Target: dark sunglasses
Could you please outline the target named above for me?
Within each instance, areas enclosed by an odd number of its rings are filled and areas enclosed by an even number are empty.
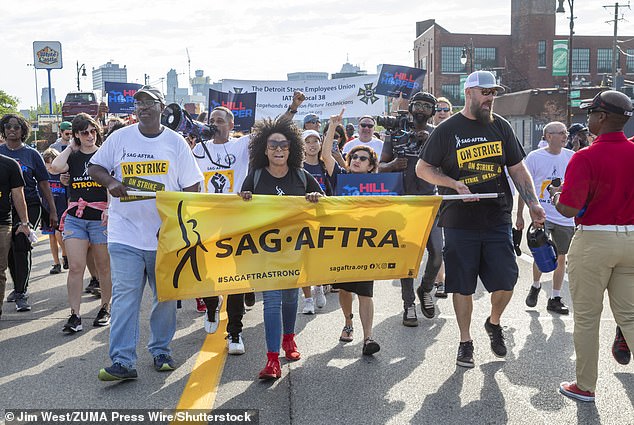
[[[310,120],[305,122],[307,123],[316,124],[321,122],[318,120]]]
[[[479,88],[480,91],[483,96],[488,96],[490,95],[497,96],[498,92],[498,89],[494,88]]]
[[[362,162],[368,161],[370,158],[369,156],[365,156],[359,155],[355,153],[351,157],[352,160],[358,160]]]
[[[600,112],[606,113],[606,114],[610,112],[597,108],[589,108],[587,111],[587,116],[589,116],[593,113]]]
[[[281,141],[268,141],[267,144],[267,148],[270,150],[275,150],[279,147],[282,151],[286,151],[289,150],[290,146],[290,142],[287,140],[283,140]]]
[[[359,125],[364,128],[373,128],[374,126],[374,124],[362,123],[359,124]]]
[[[86,130],[80,130],[79,133],[82,136],[86,137],[89,135],[96,135],[97,131],[97,130],[93,128],[94,129]]]
[[[20,124],[16,124],[6,123],[4,125],[4,129],[9,130],[14,129],[12,130],[17,130],[21,129],[21,125]]]
[[[451,110],[447,107],[437,107],[435,110],[438,112],[448,112]]]

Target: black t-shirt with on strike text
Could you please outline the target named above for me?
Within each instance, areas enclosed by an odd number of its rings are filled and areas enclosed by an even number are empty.
[[[472,193],[503,193],[504,196],[494,199],[483,199],[476,202],[446,201],[442,203],[439,215],[439,225],[443,227],[469,229],[485,229],[512,222],[511,215],[513,199],[504,168],[518,164],[524,158],[525,154],[508,121],[494,113],[493,123],[486,125],[467,118],[459,112],[441,123],[431,134],[420,155],[421,159],[433,166],[440,168],[444,174],[467,185]],[[444,195],[457,194],[454,190],[446,187],[438,186],[439,194]]]
[[[70,202],[76,202],[81,198],[87,202],[107,202],[107,189],[96,183],[88,173],[87,168],[88,164],[94,153],[86,154],[78,151],[72,153],[69,157],[67,163],[69,167],[70,180],[68,193]],[[88,220],[101,220],[102,211],[90,207],[86,207],[81,218]],[[76,216],[77,207],[68,210],[69,215]]]
[[[0,155],[0,225],[12,225],[12,207],[11,190],[16,188],[25,186],[25,182],[23,178],[20,166],[15,160],[4,155]]]
[[[307,193],[318,192],[323,194],[321,187],[312,175],[307,171],[303,169],[296,169],[290,168],[287,174],[280,178],[273,177],[265,168],[263,168],[256,188],[254,188],[254,171],[250,172],[243,183],[241,191],[249,191],[255,194],[274,195],[287,195],[302,196]],[[304,173],[306,178],[306,187],[299,176],[299,172]]]

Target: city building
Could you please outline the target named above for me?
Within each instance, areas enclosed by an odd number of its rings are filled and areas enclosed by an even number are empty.
[[[414,66],[427,70],[423,89],[436,95],[448,97],[455,105],[463,105],[461,77],[475,70],[488,69],[496,73],[501,84],[506,87],[508,92],[514,92],[539,88],[567,88],[567,76],[553,76],[553,42],[560,40],[568,40],[568,34],[555,35],[556,17],[556,0],[511,0],[511,35],[499,35],[464,33],[451,33],[432,19],[417,22],[414,46]],[[573,40],[572,58],[573,90],[584,87],[598,86],[612,75],[613,36],[586,36],[575,34]],[[628,55],[618,54],[616,69],[621,69],[625,79],[634,78],[634,36],[619,35],[619,49]],[[602,12],[602,5],[597,3],[597,13]],[[572,114],[579,113],[575,107]]]
[[[179,73],[177,73],[175,69],[171,69],[167,74],[167,91],[165,95],[167,103],[174,103],[183,104],[189,102],[189,91],[187,87],[183,88],[179,88],[178,77]]]
[[[92,71],[93,89],[94,91],[98,91],[103,94],[105,87],[105,81],[114,82],[118,82],[127,83],[127,70],[125,65],[121,69],[118,64],[113,64],[110,60],[105,64],[96,69],[94,67]]]
[[[331,79],[345,78],[349,77],[353,77],[363,75],[367,75],[367,70],[362,70],[358,65],[353,65],[347,61],[347,62],[343,64],[341,69],[339,73],[334,73],[331,75]]]
[[[44,86],[41,90],[41,92],[40,105],[45,106],[45,108],[48,112],[49,106],[49,88]],[[54,106],[57,102],[55,92],[55,88],[52,88],[51,90],[52,98],[52,102]]]

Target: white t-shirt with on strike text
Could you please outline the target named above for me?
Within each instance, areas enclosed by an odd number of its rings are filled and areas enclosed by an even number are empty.
[[[109,172],[114,172],[114,178],[122,182],[127,186],[143,191],[179,191],[202,181],[203,177],[187,143],[179,134],[165,127],[157,137],[145,137],[138,129],[138,123],[121,129],[113,133],[91,159],[90,163],[104,168]],[[157,235],[161,222],[156,206],[155,198],[132,197],[111,198],[108,222],[108,242],[128,245],[138,249],[152,251],[156,250],[158,242]]]
[[[212,193],[236,193],[240,191],[242,184],[248,173],[249,161],[249,156],[248,147],[250,136],[247,135],[239,138],[230,138],[226,143],[220,144],[215,144],[212,140],[196,144],[193,150],[193,152],[200,169],[205,177],[201,186],[201,192]]]

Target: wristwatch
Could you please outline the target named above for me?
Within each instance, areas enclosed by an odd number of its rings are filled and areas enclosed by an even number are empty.
[[[290,106],[289,106],[287,110],[287,112],[293,113],[294,114],[298,112],[297,110],[292,110]]]
[[[30,223],[28,222],[20,222],[19,225],[22,226],[28,226],[26,227],[30,228]]]

